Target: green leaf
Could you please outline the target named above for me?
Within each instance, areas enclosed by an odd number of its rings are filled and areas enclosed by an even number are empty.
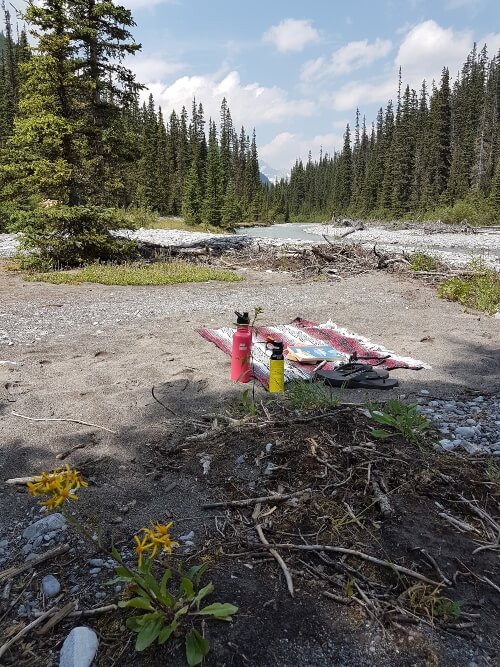
[[[142,597],[137,597],[132,599],[118,602],[118,606],[121,608],[134,608],[141,609],[149,611],[154,612],[154,608],[151,605],[150,601]]]
[[[160,595],[163,597],[167,595],[167,585],[170,580],[171,580],[172,576],[172,572],[170,569],[166,569],[162,577],[160,584]]]
[[[193,581],[196,586],[198,586],[200,582],[201,578],[208,568],[208,564],[204,562],[204,564],[191,567],[189,571],[186,573],[185,577]]]
[[[134,632],[138,633],[141,629],[144,623],[144,621],[143,616],[132,616],[127,619],[126,624],[127,627]]]
[[[167,626],[163,628],[159,634],[158,639],[158,644],[161,645],[167,641],[178,626],[178,623],[174,620]]]
[[[212,593],[214,589],[212,582],[209,582],[206,586],[201,589],[200,590],[196,595],[194,599],[195,603],[199,607],[200,602],[208,595]]]
[[[194,667],[202,662],[204,657],[206,656],[209,650],[209,643],[194,627],[190,632],[186,634],[185,644],[186,652],[186,657],[189,667]]]
[[[378,423],[386,425],[393,425],[394,423],[394,418],[389,415],[382,413],[383,414],[373,413],[371,415],[372,419]]]
[[[192,582],[189,578],[185,577],[184,576],[181,580],[181,585],[180,583],[181,589],[182,591],[187,598],[188,600],[192,600],[194,597],[194,587]]]
[[[143,626],[138,634],[135,646],[135,650],[139,652],[144,650],[150,646],[158,637],[162,627],[162,618],[158,618],[154,619],[151,619],[147,622],[143,624]]]
[[[132,573],[128,571],[125,567],[120,565],[115,568],[115,571],[118,576],[124,579],[129,580],[133,579],[133,577]]]
[[[385,430],[381,429],[372,429],[371,434],[374,438],[383,439],[390,437],[391,437],[392,434]]]
[[[111,553],[113,557],[117,562],[121,563],[122,561],[121,556],[117,550],[116,547],[112,546],[111,551]]]
[[[205,607],[199,611],[200,616],[201,615],[211,616],[217,619],[231,621],[232,619],[232,615],[238,611],[238,607],[230,603],[220,603],[216,602]]]
[[[181,616],[186,614],[189,610],[189,605],[186,605],[181,608],[175,613],[174,620],[175,620]]]

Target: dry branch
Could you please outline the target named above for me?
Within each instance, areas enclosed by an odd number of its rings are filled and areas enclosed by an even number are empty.
[[[269,501],[276,502],[280,502],[285,501],[291,498],[298,497],[302,495],[311,493],[311,489],[305,489],[301,491],[288,494],[276,494],[254,498],[230,501],[225,501],[205,504],[201,505],[203,509],[209,509],[223,507],[243,507]]]
[[[30,421],[43,422],[69,422],[83,425],[99,429],[104,430],[110,433],[115,434],[116,432],[106,427],[92,423],[76,419],[68,418],[36,418],[28,416],[13,411],[10,413],[14,416],[22,418]]]
[[[388,561],[377,558],[356,550],[328,545],[298,545],[283,543],[285,544],[271,544],[270,547],[277,549],[320,552],[323,551],[329,552],[340,553],[346,555],[350,555],[381,566],[424,582],[434,586],[443,586],[445,582],[436,582],[415,571]]]
[[[13,566],[1,572],[0,573],[0,582],[4,581],[35,567],[40,564],[48,560],[64,554],[68,552],[70,548],[68,544],[64,544],[44,553],[20,566]]]
[[[10,639],[0,647],[0,658],[4,655],[9,648],[17,641],[26,635],[34,628],[41,624],[45,619],[50,617],[54,612],[54,608],[52,608],[47,611],[42,613],[41,615],[26,626]]]
[[[282,570],[286,580],[288,590],[291,596],[294,597],[294,589],[292,577],[288,568],[280,554],[275,549],[271,548],[268,550],[278,563]],[[263,532],[262,526],[257,523],[261,508],[260,503],[257,503],[254,510],[252,517],[255,522],[255,528],[260,540],[264,546],[269,547],[269,543]]]

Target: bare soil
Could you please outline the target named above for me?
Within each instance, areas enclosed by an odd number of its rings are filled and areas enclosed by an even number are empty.
[[[437,573],[413,548],[427,548],[449,578],[465,567],[498,583],[498,551],[471,552],[487,537],[460,533],[437,516],[436,500],[481,531],[483,526],[457,501],[457,492],[476,499],[486,511],[498,514],[498,503],[487,480],[487,462],[444,456],[395,440],[355,454],[345,449],[370,440],[365,417],[350,409],[326,419],[294,424],[283,412],[281,421],[233,429],[206,441],[184,441],[187,436],[203,430],[194,424],[205,412],[222,412],[241,402],[241,387],[228,383],[229,359],[194,333],[198,325],[221,326],[231,322],[234,309],[264,307],[263,322],[287,322],[298,316],[324,321],[330,319],[400,353],[430,362],[432,370],[395,372],[402,386],[390,397],[448,396],[498,392],[498,321],[436,298],[431,288],[408,278],[371,270],[332,284],[248,269],[245,283],[184,285],[154,288],[107,287],[98,285],[65,286],[25,283],[15,273],[0,272],[0,328],[13,344],[0,346],[0,368],[0,459],[3,478],[25,476],[60,464],[55,455],[84,444],[64,460],[80,468],[92,484],[73,511],[103,527],[106,539],[113,531],[123,546],[130,543],[134,532],[152,520],[175,520],[175,535],[195,531],[195,552],[189,562],[210,558],[217,599],[236,603],[241,609],[232,626],[212,623],[207,629],[213,648],[206,665],[344,665],[493,665],[498,658],[499,595],[492,587],[466,573],[445,594],[476,618],[432,622],[419,610],[419,625],[390,622],[382,602],[393,602],[414,582],[355,559],[332,555],[333,567],[312,554],[282,551],[292,571],[297,594],[291,599],[277,564],[259,546],[251,517],[253,506],[241,512],[201,509],[207,501],[257,496],[279,490],[294,491],[314,485],[315,493],[296,507],[279,506],[266,521],[265,532],[271,542],[315,543],[347,546],[415,569],[432,579]],[[40,578],[49,572],[59,577],[67,602],[69,572],[81,583],[80,608],[88,608],[117,600],[113,588],[106,588],[106,599],[97,603],[94,592],[109,576],[90,578],[86,559],[98,556],[74,536],[69,556],[36,569],[36,575],[16,579],[11,601],[26,588],[40,597]],[[181,649],[168,656],[156,650],[135,657],[121,614],[87,620],[102,636],[96,665],[182,665]],[[20,533],[38,514],[33,501],[22,489],[0,486],[0,536],[10,540],[12,562],[22,561]],[[16,646],[5,664],[56,665],[62,640],[74,623],[66,620],[48,639],[31,635]],[[333,531],[330,518],[341,519],[347,502],[357,514],[374,502],[367,479],[369,461],[388,487],[395,514],[384,520],[376,503],[363,514],[362,527],[355,523]],[[343,606],[321,595],[326,586],[344,597],[347,571],[378,605],[376,613],[355,602]],[[31,417],[69,417],[105,426],[116,433],[67,422],[33,422],[11,415],[13,410]],[[262,474],[266,458],[254,463],[268,442],[273,443],[271,462],[282,467],[272,476]],[[311,456],[311,438],[320,444],[335,473]],[[346,498],[323,487],[343,481],[354,470]],[[204,477],[198,454],[205,452],[213,456],[210,473]],[[7,632],[18,620],[8,608],[0,632]],[[347,391],[343,400],[362,403],[368,393]],[[122,510],[131,499],[137,502],[131,511]],[[445,627],[462,622],[474,624],[463,628]],[[246,462],[239,466],[235,459],[246,454]]]

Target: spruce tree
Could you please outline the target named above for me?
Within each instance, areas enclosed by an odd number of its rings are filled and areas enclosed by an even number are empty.
[[[205,225],[215,227],[220,227],[222,218],[222,208],[224,200],[224,192],[223,171],[217,136],[215,123],[210,121],[209,128],[208,152],[206,162],[204,194],[202,209],[202,220]]]

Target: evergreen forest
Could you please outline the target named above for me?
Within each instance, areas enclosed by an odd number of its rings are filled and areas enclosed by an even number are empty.
[[[358,109],[353,126],[346,126],[342,151],[320,154],[319,159],[297,160],[289,178],[272,185],[260,179],[256,134],[234,126],[227,100],[222,101],[219,119],[206,118],[201,100],[193,100],[190,109],[163,112],[124,63],[142,47],[133,40],[134,21],[130,10],[107,0],[29,0],[25,10],[12,21],[9,10],[3,5],[5,30],[0,36],[0,230],[22,231],[25,247],[39,249],[36,262],[45,257],[60,264],[83,264],[90,258],[109,259],[126,256],[130,249],[108,233],[123,222],[120,211],[148,211],[165,216],[182,216],[185,224],[213,229],[232,229],[241,223],[325,220],[342,214],[360,218],[401,219],[430,219],[477,224],[500,222],[500,54],[490,58],[486,49],[474,48],[453,81],[446,66],[439,82],[423,82],[418,92],[403,84],[401,72],[396,102],[389,101],[369,127]]]
[[[358,108],[352,129],[347,124],[342,150],[333,155],[323,154],[314,162],[310,154],[306,165],[298,159],[292,169],[290,179],[277,184],[274,202],[281,202],[280,214],[291,220],[329,219],[334,215],[349,215],[353,217],[389,219],[411,218],[489,224],[500,221],[500,53],[490,59],[485,45],[479,52],[475,46],[468,56],[461,70],[451,84],[449,70],[444,66],[440,82],[430,85],[423,81],[419,92],[402,86],[401,71],[396,103],[389,101],[385,109],[379,108],[376,120],[368,127]]]

